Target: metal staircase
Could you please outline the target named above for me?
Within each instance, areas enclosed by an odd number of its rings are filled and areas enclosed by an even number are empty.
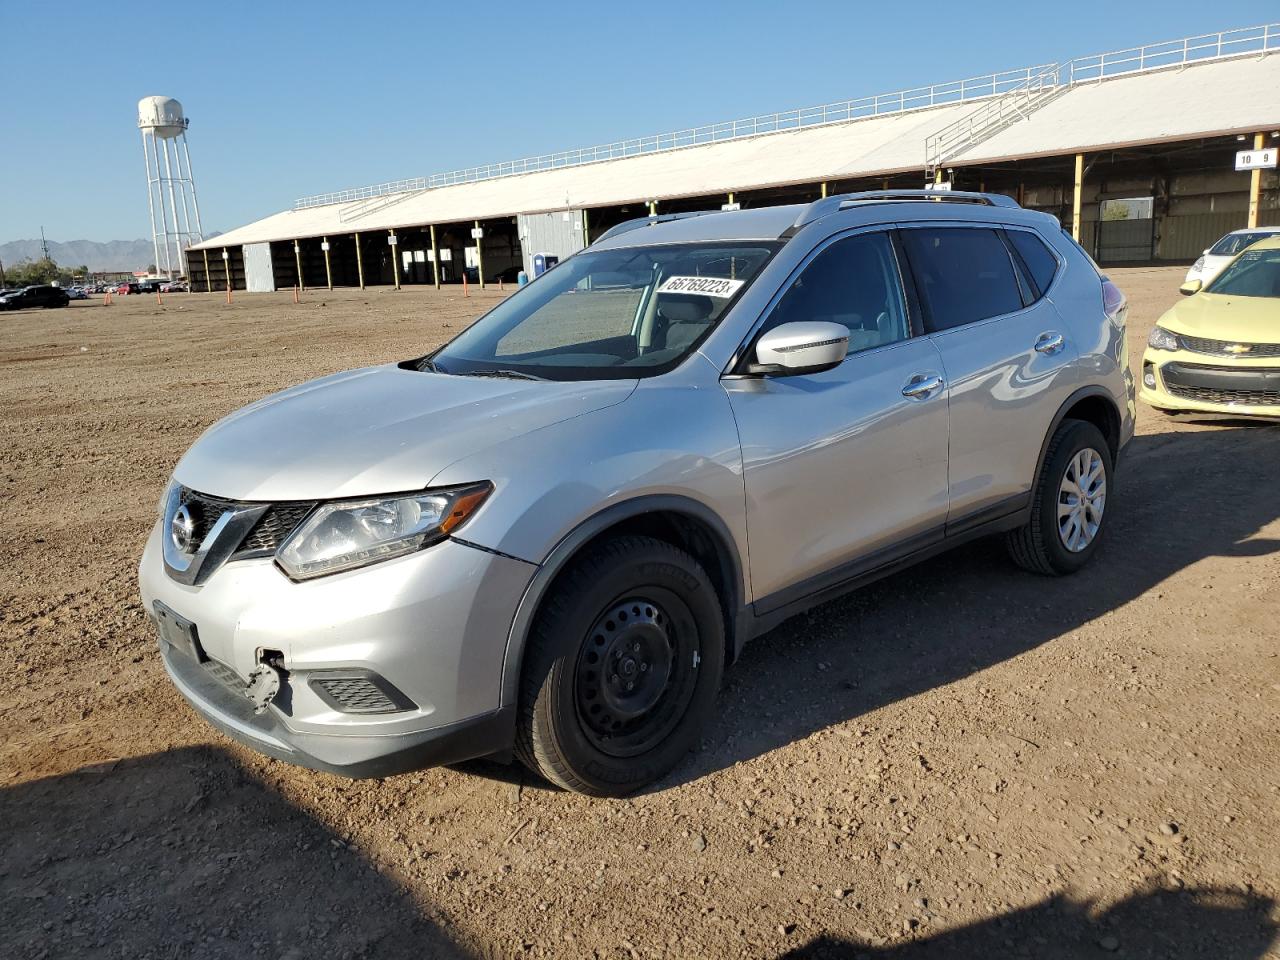
[[[426,190],[418,190],[373,196],[365,198],[346,204],[339,209],[339,221],[345,223],[360,219],[373,213],[395,205],[422,194]]]
[[[926,139],[926,183],[932,183],[937,170],[966,151],[1006,128],[1026,118],[1032,113],[1070,88],[1070,64],[1055,64],[1040,71],[1009,91],[984,101],[980,107],[939,130]]]

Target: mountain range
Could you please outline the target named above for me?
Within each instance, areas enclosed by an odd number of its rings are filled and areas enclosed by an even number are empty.
[[[103,242],[82,240],[64,242],[48,241],[50,256],[60,265],[66,267],[88,266],[89,270],[106,272],[144,270],[155,260],[154,245],[150,239],[104,241]],[[39,259],[42,255],[41,242],[38,238],[12,241],[0,244],[0,264],[9,265],[24,259]]]

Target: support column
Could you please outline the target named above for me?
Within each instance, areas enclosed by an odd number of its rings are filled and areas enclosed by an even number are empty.
[[[300,246],[299,242],[296,238],[293,242],[293,246],[295,254],[295,261],[297,277],[297,283],[300,291],[305,291],[305,286],[302,269],[300,254]]]
[[[439,290],[441,285],[440,278],[439,263],[435,224],[430,224],[431,255],[433,276],[435,289]]]
[[[208,249],[203,249],[203,257],[205,270],[206,286],[206,292],[212,292],[211,279],[211,274],[208,255]]]
[[[353,234],[355,245],[359,285],[361,290],[365,289],[365,281],[363,267],[361,244],[359,232]]]
[[[1259,225],[1262,169],[1253,169],[1251,173],[1247,227],[1255,228]],[[1254,140],[1254,151],[1261,151],[1264,147],[1264,133],[1256,133]]]
[[[828,181],[822,181],[820,185],[820,196],[823,200],[828,197]]]
[[[589,246],[590,242],[588,228],[588,212],[586,208],[583,208],[581,212],[582,218],[582,227],[584,247]]]
[[[485,289],[485,283],[482,252],[482,236],[479,235],[481,231],[480,223],[477,219],[474,223],[477,234],[475,238],[479,287]]]
[[[1084,154],[1075,154],[1075,166],[1072,215],[1072,236],[1079,244],[1081,235],[1081,218],[1082,196],[1084,173]]]
[[[225,246],[222,250],[222,254],[224,265],[224,271],[227,288],[229,290],[233,287],[230,271],[230,255],[228,250]]]
[[[327,236],[322,237],[322,248],[324,255],[327,284],[329,292],[333,290],[330,255],[330,244]]]
[[[657,215],[657,202],[653,200],[648,202],[649,217],[653,217]]]
[[[399,262],[399,254],[396,235],[394,229],[389,229],[389,241],[392,251],[394,286],[397,290],[401,289]]]

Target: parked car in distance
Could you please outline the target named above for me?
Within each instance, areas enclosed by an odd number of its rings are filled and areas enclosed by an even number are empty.
[[[1151,333],[1143,359],[1141,398],[1163,413],[1207,412],[1280,417],[1280,232],[1243,249],[1208,285],[1194,279],[1181,288],[1186,298],[1163,315]]]
[[[111,292],[117,295],[125,296],[125,295],[141,293],[141,289],[137,283],[125,281],[117,284],[112,288]]]
[[[1257,241],[1280,235],[1280,226],[1241,229],[1230,232],[1205,251],[1188,270],[1184,283],[1188,283],[1198,280],[1206,286],[1242,251]]]
[[[165,293],[182,292],[189,292],[189,286],[187,280],[175,280],[166,282],[160,284],[160,291]]]
[[[47,308],[68,306],[70,298],[66,290],[50,285],[32,285],[0,297],[0,310],[16,310],[40,307]]]
[[[481,756],[515,757],[557,785],[593,795],[622,795],[662,778],[683,758],[715,711],[722,676],[747,641],[803,610],[978,535],[1002,534],[1015,564],[1042,575],[1072,574],[1094,557],[1109,520],[1114,465],[1134,430],[1134,386],[1126,350],[1126,300],[1055,220],[998,195],[904,191],[831,196],[807,205],[650,217],[622,224],[499,304],[444,347],[412,360],[333,375],[263,399],[210,427],[177,464],[140,563],[140,595],[159,632],[162,661],[175,686],[212,725],[267,755],[351,776],[374,776]]]
[[[66,292],[70,300],[84,300],[88,299],[88,293],[82,288],[77,286],[66,288]]]

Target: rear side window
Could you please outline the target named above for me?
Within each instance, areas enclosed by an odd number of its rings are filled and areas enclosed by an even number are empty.
[[[1006,231],[1006,235],[1029,272],[1037,290],[1037,296],[1042,296],[1049,288],[1058,269],[1058,262],[1046,245],[1040,238],[1030,232],[1013,229]]]
[[[1007,248],[995,230],[984,228],[922,228],[902,230],[901,234],[925,309],[926,330],[936,332],[1020,310],[1024,305],[1019,283]]]

